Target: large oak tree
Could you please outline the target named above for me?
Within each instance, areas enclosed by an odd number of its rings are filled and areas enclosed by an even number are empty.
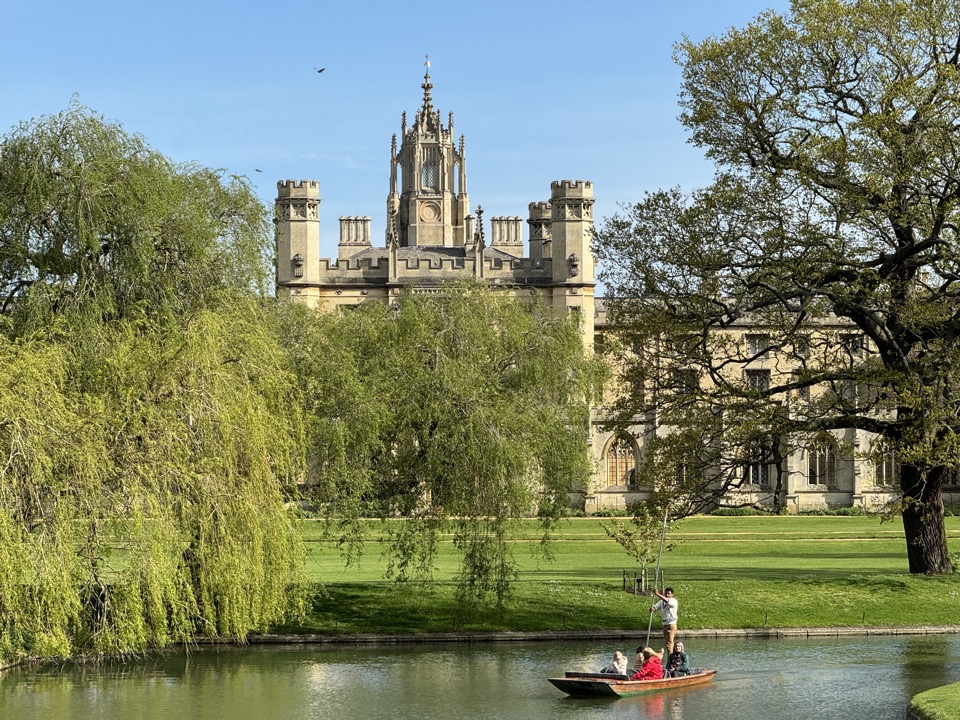
[[[619,407],[624,420],[646,411],[676,430],[662,440],[662,455],[689,468],[720,468],[707,484],[697,472],[687,473],[684,497],[704,499],[738,484],[734,464],[723,465],[731,447],[774,463],[801,438],[846,428],[875,432],[900,460],[900,503],[911,573],[943,573],[952,570],[944,533],[942,488],[960,464],[960,237],[960,6],[952,0],[794,0],[789,13],[766,12],[747,26],[701,42],[683,40],[676,50],[683,73],[681,120],[718,169],[713,185],[686,195],[677,190],[657,192],[605,223],[597,237],[614,319],[637,354],[629,370],[648,394],[635,394]],[[728,370],[747,364],[759,351],[790,359],[793,371],[766,388]],[[768,338],[769,348],[749,347],[724,330],[751,325]],[[801,412],[789,396],[812,392]],[[679,370],[697,372],[705,382],[688,383]],[[846,337],[852,331],[869,339],[863,348]]]

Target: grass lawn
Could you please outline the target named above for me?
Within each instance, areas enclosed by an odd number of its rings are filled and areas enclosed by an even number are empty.
[[[685,520],[667,536],[674,548],[663,556],[661,567],[666,583],[673,586],[680,603],[680,628],[814,627],[960,624],[960,574],[946,577],[913,577],[908,574],[902,525],[872,517],[805,516],[801,517],[699,517]],[[307,575],[317,586],[307,618],[301,623],[276,629],[287,632],[349,633],[362,632],[531,631],[620,629],[646,632],[651,599],[623,591],[624,570],[631,581],[637,568],[623,550],[605,535],[603,519],[581,518],[565,520],[551,541],[552,561],[537,552],[539,536],[535,523],[519,523],[515,554],[521,570],[511,601],[501,613],[490,602],[466,615],[454,601],[453,579],[458,558],[451,542],[442,543],[433,583],[401,586],[383,579],[386,562],[381,556],[381,525],[372,522],[370,539],[359,561],[347,568],[334,545],[324,540],[319,522],[304,521],[302,527],[308,549]],[[950,547],[960,547],[960,518],[946,518]]]

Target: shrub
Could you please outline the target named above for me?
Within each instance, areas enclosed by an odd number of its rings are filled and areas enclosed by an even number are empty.
[[[765,515],[766,513],[753,507],[719,507],[709,514],[716,516],[752,516]]]

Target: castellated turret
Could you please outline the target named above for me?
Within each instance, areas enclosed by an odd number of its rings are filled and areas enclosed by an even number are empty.
[[[592,182],[563,180],[551,183],[550,261],[553,299],[554,307],[579,314],[585,345],[592,348],[594,333],[594,312],[595,264],[592,246],[594,190]]]
[[[319,206],[321,201],[318,181],[309,180],[287,180],[277,182],[277,196],[275,207],[277,259],[276,272],[278,293],[304,298],[317,295],[315,287],[319,281]]]
[[[592,248],[593,206],[594,202],[593,183],[586,181],[574,181],[564,180],[551,183],[551,255],[553,262],[553,282],[574,285],[594,282],[594,264]]]

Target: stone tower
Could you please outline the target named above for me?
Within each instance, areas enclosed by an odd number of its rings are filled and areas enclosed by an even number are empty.
[[[553,303],[555,307],[580,314],[585,345],[592,348],[594,335],[594,312],[595,265],[592,246],[594,190],[592,182],[563,180],[551,182],[551,217],[549,229]]]
[[[428,59],[423,85],[423,105],[417,112],[411,127],[407,127],[406,113],[402,115],[401,144],[397,150],[397,136],[392,137],[390,187],[387,202],[387,236],[395,226],[399,247],[422,246],[448,247],[461,246],[468,242],[467,221],[469,206],[466,183],[464,140],[463,135],[455,148],[453,113],[449,114],[447,128],[442,125],[440,111],[433,109]]]
[[[371,217],[357,214],[339,216],[340,234],[337,258],[319,258],[319,183],[308,180],[279,182],[276,204],[277,232],[277,294],[329,311],[372,301],[391,303],[405,291],[428,292],[446,283],[475,278],[524,299],[538,295],[562,312],[578,315],[585,346],[592,347],[594,330],[593,183],[581,180],[553,181],[549,199],[528,204],[529,254],[524,255],[523,218],[516,215],[492,217],[481,223],[481,209],[471,214],[467,190],[464,143],[462,136],[455,143],[452,112],[445,127],[432,101],[429,62],[422,81],[423,100],[411,126],[403,113],[400,139],[392,137],[385,242],[376,246],[371,239]]]
[[[287,180],[277,182],[278,194],[275,205],[276,241],[276,274],[278,295],[295,296],[312,304],[318,296],[320,257],[319,204],[320,206],[319,182],[307,180]]]

